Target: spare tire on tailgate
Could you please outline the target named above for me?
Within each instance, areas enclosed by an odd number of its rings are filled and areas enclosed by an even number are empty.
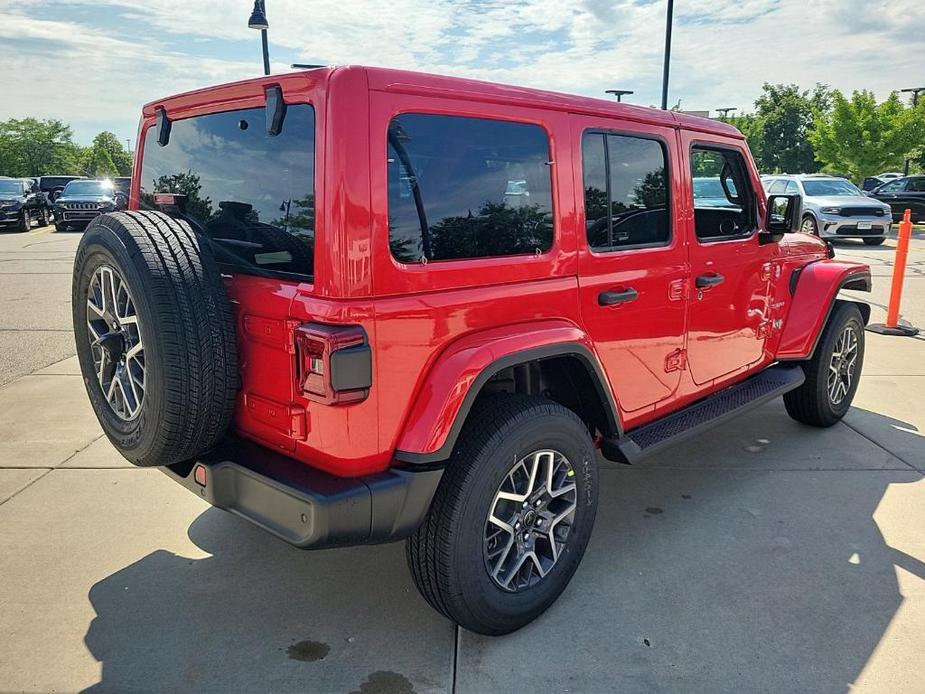
[[[79,245],[74,267],[72,291],[73,322],[80,368],[93,409],[107,437],[126,459],[139,466],[167,465],[189,459],[215,445],[230,425],[239,383],[233,314],[218,267],[210,249],[185,222],[158,212],[132,211],[100,215],[88,226]]]

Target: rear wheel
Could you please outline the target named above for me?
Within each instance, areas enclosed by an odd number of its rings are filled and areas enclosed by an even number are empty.
[[[883,244],[886,238],[880,237],[874,238],[864,238],[863,241],[865,245],[872,246],[878,246]]]
[[[802,386],[784,395],[784,401],[788,414],[795,420],[817,427],[828,427],[839,421],[849,409],[857,388],[862,369],[864,354],[864,323],[859,309],[854,303],[838,301],[824,330],[813,357],[802,365],[807,379]]]
[[[79,362],[89,398],[104,432],[124,457],[139,466],[166,465],[186,460],[213,446],[226,431],[232,415],[238,384],[235,336],[230,306],[218,269],[211,254],[186,223],[155,212],[124,212],[99,216],[91,222],[81,240],[75,261],[72,292],[74,328]]]
[[[475,632],[492,635],[510,633],[535,619],[556,600],[575,572],[590,538],[597,504],[597,476],[595,450],[586,426],[576,414],[553,401],[516,395],[494,396],[483,401],[467,422],[424,523],[406,543],[406,556],[414,581],[427,602],[450,619]]]

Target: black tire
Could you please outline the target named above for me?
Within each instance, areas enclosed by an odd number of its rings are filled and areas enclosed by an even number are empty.
[[[220,272],[207,245],[203,245],[187,223],[156,212],[133,211],[99,215],[88,226],[80,242],[74,265],[72,296],[74,329],[80,366],[91,404],[107,437],[127,460],[139,466],[166,465],[187,460],[215,445],[230,425],[239,382],[233,317]],[[133,300],[143,354],[143,393],[138,414],[127,420],[107,400],[97,373],[92,349],[87,319],[89,313],[98,324],[98,316],[88,311],[88,295],[94,274],[102,267],[115,270]]]
[[[31,230],[31,215],[28,209],[23,208],[21,215],[16,227],[16,230],[21,233],[27,232]]]
[[[428,603],[451,620],[472,631],[488,635],[501,635],[523,627],[547,609],[566,587],[581,560],[591,534],[597,506],[598,476],[594,446],[585,424],[576,414],[551,400],[517,395],[498,395],[480,401],[467,421],[424,522],[406,542],[406,557],[415,584]],[[514,463],[533,452],[548,449],[561,452],[570,464],[575,482],[575,515],[559,557],[540,581],[513,593],[502,589],[489,574],[486,541],[487,520],[496,495]]]
[[[803,216],[800,230],[805,232],[803,233],[808,233],[819,236],[819,230],[817,221],[813,215],[808,214]]]
[[[875,237],[873,238],[864,238],[863,241],[864,244],[870,246],[878,246],[883,244],[886,238],[882,237]]]
[[[784,395],[784,402],[788,414],[797,421],[817,427],[829,427],[838,422],[848,411],[859,383],[864,360],[864,323],[860,310],[853,302],[837,301],[812,358],[802,364],[807,379],[802,386]],[[830,367],[840,336],[850,326],[857,337],[857,354],[850,385],[841,400],[834,402],[829,392],[829,381]]]
[[[55,226],[55,228],[56,232],[60,232],[67,231],[67,227],[63,225],[56,222],[54,226]]]

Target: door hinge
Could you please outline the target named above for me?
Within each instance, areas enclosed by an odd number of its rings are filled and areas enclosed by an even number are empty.
[[[687,350],[679,348],[668,354],[665,360],[665,372],[670,372],[682,370],[686,367],[687,359]]]

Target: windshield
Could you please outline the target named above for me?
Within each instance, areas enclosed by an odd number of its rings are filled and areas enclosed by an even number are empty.
[[[107,195],[112,193],[112,186],[103,181],[72,181],[66,185],[62,194],[63,196],[84,195]]]
[[[0,194],[8,194],[21,195],[23,191],[23,183],[17,180],[6,180],[0,179]]]
[[[803,187],[807,196],[813,197],[836,196],[861,196],[860,192],[854,185],[847,181],[842,179],[825,179],[823,180],[803,180]]]
[[[288,105],[281,132],[274,136],[267,134],[265,108],[232,111],[173,121],[167,146],[159,146],[155,127],[146,132],[143,157],[140,200],[143,208],[154,208],[154,193],[176,193],[184,196],[180,201],[187,216],[198,230],[213,241],[213,249],[222,264],[234,271],[262,275],[297,275],[299,280],[313,275],[314,241],[314,110],[309,104]]]
[[[719,178],[703,178],[697,177],[693,179],[693,188],[695,200],[699,198],[719,198],[725,200],[726,196],[724,192]]]

